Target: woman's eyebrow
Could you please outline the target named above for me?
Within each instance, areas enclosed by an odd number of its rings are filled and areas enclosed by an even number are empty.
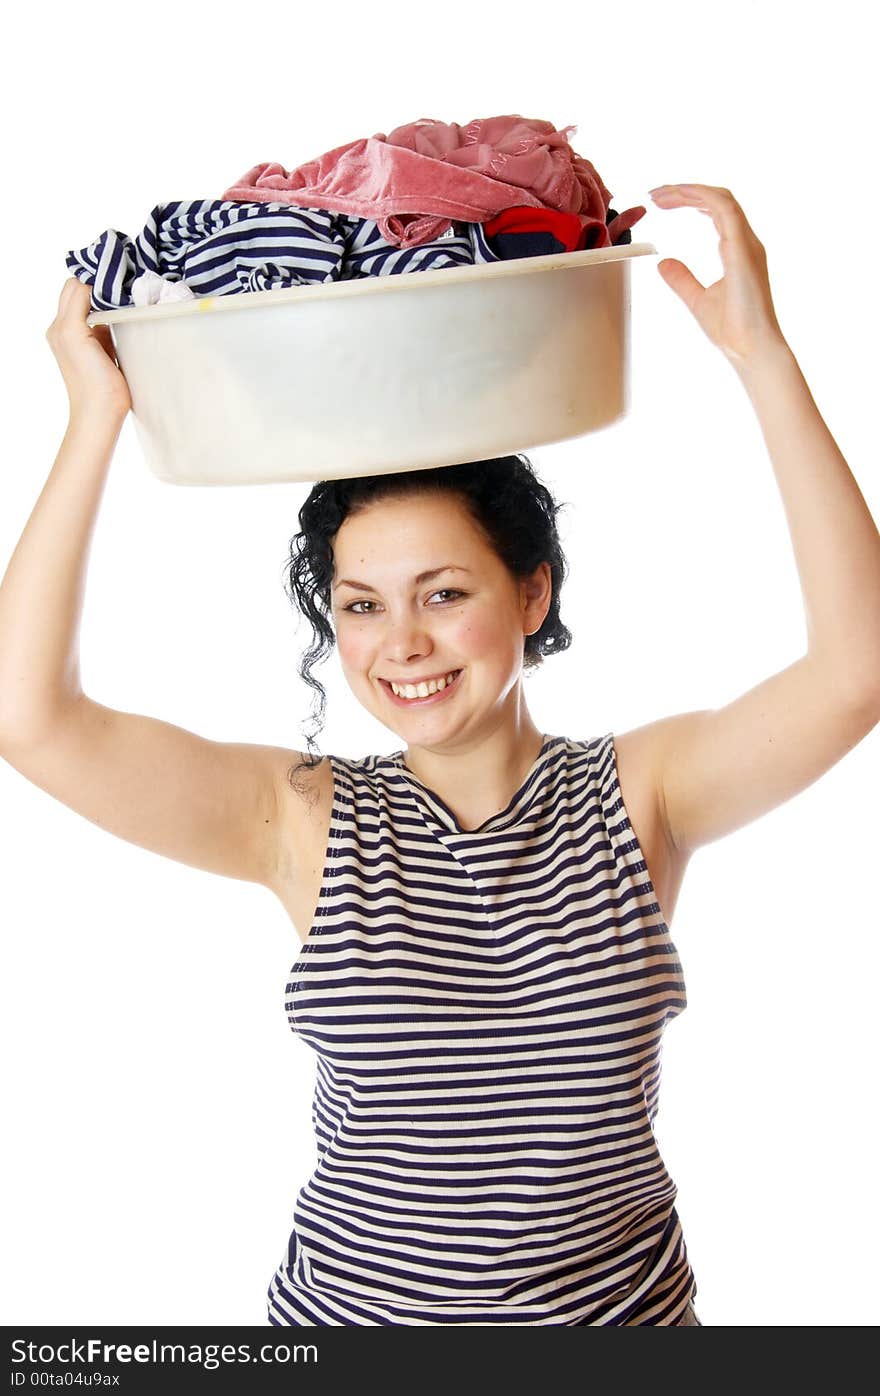
[[[471,569],[452,564],[448,564],[421,573],[413,579],[416,585],[430,580],[447,571],[453,571],[470,572]],[[350,579],[341,579],[334,584],[333,590],[346,586],[359,590],[369,590],[373,589],[370,584]]]

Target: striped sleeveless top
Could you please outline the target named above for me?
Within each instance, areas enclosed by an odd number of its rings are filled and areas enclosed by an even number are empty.
[[[290,972],[285,1005],[292,1031],[316,1053],[316,1080],[311,1110],[318,1165],[297,1196],[288,1248],[268,1287],[270,1325],[678,1325],[697,1291],[674,1203],[676,1190],[654,1140],[663,1028],[687,1006],[681,965],[620,794],[612,733],[588,742],[546,735],[537,760],[506,808],[472,831],[405,765],[404,752],[355,760],[330,756],[335,785],[330,834],[315,921]]]

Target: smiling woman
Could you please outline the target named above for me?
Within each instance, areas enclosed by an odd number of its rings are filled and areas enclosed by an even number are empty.
[[[315,1111],[319,1166],[299,1192],[286,1254],[269,1284],[269,1317],[272,1324],[686,1324],[695,1284],[673,1202],[676,1192],[653,1139],[661,1032],[686,1003],[682,970],[637,837],[623,805],[611,733],[587,743],[542,732],[529,715],[522,677],[572,642],[559,611],[566,565],[555,523],[560,508],[522,455],[395,475],[321,482],[308,495],[290,551],[289,591],[315,632],[300,672],[323,695],[310,667],[336,643],[345,678],[359,703],[407,744],[389,757],[303,759],[288,772],[295,804],[305,794],[314,816],[302,856],[289,852],[275,886],[304,939],[287,984],[288,1023],[318,1057]]]
[[[660,196],[666,208],[693,202],[716,220],[726,275],[707,290],[674,258],[658,268],[739,373],[759,417],[788,516],[808,616],[808,652],[723,708],[668,717],[631,733],[571,737],[544,732],[529,714],[523,677],[572,642],[559,610],[566,567],[556,526],[558,506],[522,455],[315,485],[304,502],[286,566],[292,599],[314,630],[300,673],[326,705],[312,666],[335,645],[355,700],[402,741],[394,753],[361,758],[207,740],[157,719],[105,707],[81,690],[78,625],[91,535],[116,438],[131,401],[108,344],[86,325],[86,288],[67,285],[49,334],[72,404],[68,432],[0,585],[0,756],[33,783],[107,831],[186,864],[266,885],[281,899],[303,941],[286,986],[289,1026],[316,1054],[316,1169],[298,1192],[287,1248],[268,1286],[271,1324],[694,1326],[696,1286],[676,1208],[677,1190],[655,1138],[663,1031],[686,1007],[685,980],[668,921],[691,852],[781,804],[839,762],[880,720],[880,534],[774,320],[764,252],[729,190],[683,186]]]
[[[502,711],[517,711],[521,736],[535,738],[537,729],[527,716],[518,677],[569,646],[573,637],[560,618],[560,592],[567,570],[556,523],[560,508],[522,454],[445,467],[378,476],[324,481],[314,486],[299,513],[300,531],[292,541],[286,566],[289,597],[312,626],[313,641],[303,654],[300,675],[319,695],[315,720],[320,731],[327,697],[311,670],[335,645],[353,693],[381,721],[393,726],[394,714],[413,708],[421,725],[402,734],[415,744],[437,745],[439,711],[449,709],[444,748],[447,757],[470,747],[491,727],[497,730]],[[455,694],[479,703],[480,683],[487,685],[487,706],[471,712],[467,722],[450,701]],[[313,733],[306,738],[313,753],[291,771],[319,762]],[[499,645],[505,616],[510,624],[505,647]],[[434,695],[419,686],[438,681]],[[434,730],[423,727],[430,712]],[[454,722],[456,741],[449,745]]]

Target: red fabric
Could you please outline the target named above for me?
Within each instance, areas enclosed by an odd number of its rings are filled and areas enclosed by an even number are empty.
[[[501,233],[549,232],[570,252],[582,248],[581,239],[596,220],[589,220],[586,226],[582,226],[582,218],[578,214],[521,206],[507,209],[482,225],[485,235],[490,239]]]
[[[637,206],[614,217],[608,225],[599,219],[577,214],[561,213],[551,209],[536,209],[529,206],[510,207],[483,224],[484,233],[490,238],[501,232],[507,233],[545,231],[550,232],[569,252],[607,246],[617,241],[622,233],[639,221],[646,211],[645,206]]]

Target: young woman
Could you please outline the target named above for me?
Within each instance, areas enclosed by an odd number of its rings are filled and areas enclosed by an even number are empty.
[[[700,207],[719,231],[724,277],[706,290],[679,261],[663,260],[659,271],[738,372],[756,409],[783,496],[807,608],[809,649],[798,661],[722,709],[681,714],[625,734],[580,740],[544,733],[526,706],[523,672],[570,643],[558,606],[564,568],[551,497],[521,457],[359,480],[319,482],[304,503],[290,561],[291,592],[316,633],[302,676],[322,694],[309,668],[333,642],[355,697],[405,744],[389,757],[311,759],[296,750],[209,742],[161,721],[108,709],[81,692],[76,641],[89,541],[116,438],[131,402],[105,329],[88,330],[89,291],[71,278],[47,335],[67,385],[71,416],[63,445],[0,586],[0,752],[29,779],[104,828],[175,859],[273,888],[304,941],[287,986],[290,1025],[318,1054],[313,1111],[320,1162],[299,1194],[288,1248],[269,1284],[269,1322],[279,1325],[437,1324],[694,1325],[696,1286],[674,1205],[675,1189],[653,1139],[662,1029],[685,1005],[684,983],[668,924],[692,852],[789,799],[841,759],[880,720],[880,538],[855,482],[818,412],[774,314],[763,248],[727,189],[673,185],[653,193],[659,207]]]

